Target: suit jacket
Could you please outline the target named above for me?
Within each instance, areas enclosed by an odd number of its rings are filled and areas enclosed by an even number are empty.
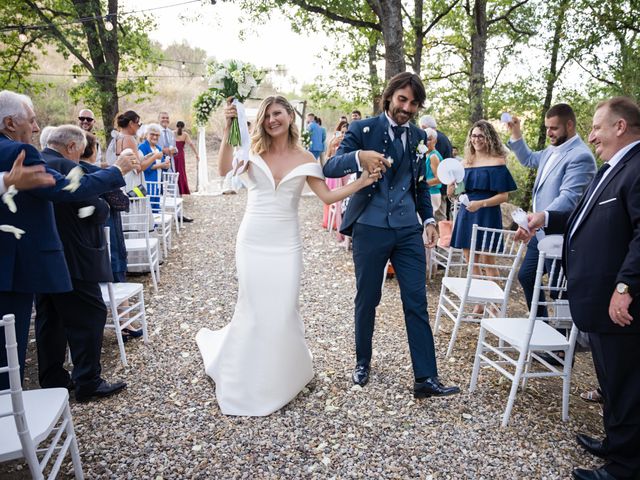
[[[534,185],[533,194],[536,198],[536,211],[548,210],[572,212],[586,187],[595,176],[596,168],[595,160],[587,145],[580,139],[576,139],[567,149],[562,151],[548,172],[543,175],[544,167],[554,150],[551,146],[539,152],[531,152],[523,138],[514,142],[510,141],[506,144],[514,153],[521,164],[527,167],[538,169],[536,180]]]
[[[118,169],[113,167],[83,177],[79,188],[74,192],[62,190],[68,183],[64,176],[46,165],[40,154],[33,146],[12,140],[0,133],[0,171],[9,171],[21,149],[26,151],[25,165],[45,165],[46,169],[56,180],[56,185],[49,187],[19,192],[14,198],[17,208],[17,213],[11,213],[4,203],[0,203],[0,224],[10,224],[25,231],[20,241],[11,234],[0,232],[0,291],[7,292],[38,293],[53,293],[70,291],[72,287],[59,235],[56,227],[52,201],[81,201],[101,193],[124,186],[124,181]]]
[[[356,121],[351,124],[335,155],[326,162],[323,172],[326,177],[337,178],[356,172],[360,175],[356,160],[356,151],[361,150],[373,150],[388,156],[388,150],[392,148],[392,140],[388,133],[389,124],[384,112],[378,116]],[[426,133],[414,125],[410,123],[407,133],[407,148],[411,159],[412,193],[418,214],[423,222],[433,216],[430,194],[426,179],[426,164],[424,156],[415,154],[418,145],[422,140],[426,144]],[[375,183],[354,193],[348,205],[342,220],[340,232],[351,236],[353,225],[371,200],[372,196],[378,193]]]
[[[563,262],[567,278],[571,312],[574,322],[582,331],[605,333],[640,333],[640,249],[640,143],[629,151],[605,178],[599,190],[588,205],[584,215],[573,235],[569,235],[583,205],[588,199],[583,197],[574,212],[549,211],[548,233],[564,233]],[[630,314],[635,318],[630,326],[620,327],[612,322],[608,313],[610,299],[618,282],[628,284],[634,299],[630,307]]]
[[[56,224],[64,250],[64,254],[71,278],[89,282],[104,282],[113,281],[110,260],[103,228],[109,216],[110,210],[105,200],[95,195],[82,201],[76,202],[59,202],[54,204],[54,209]],[[42,151],[42,156],[49,167],[65,175],[79,164],[65,158],[57,151],[47,148]],[[79,208],[90,207],[94,208],[92,215],[80,219],[78,215]],[[89,168],[81,166],[86,173]]]
[[[449,139],[442,131],[436,130],[437,134],[437,139],[436,143],[435,148],[441,155],[443,159],[450,158],[453,156],[452,151],[452,147],[451,143]]]

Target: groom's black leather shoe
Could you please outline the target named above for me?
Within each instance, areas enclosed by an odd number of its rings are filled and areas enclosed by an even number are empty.
[[[363,365],[357,365],[352,375],[352,379],[354,383],[363,387],[368,383],[369,379],[369,366]]]
[[[414,397],[419,398],[438,397],[458,394],[460,391],[459,387],[454,386],[446,387],[439,381],[438,377],[429,377],[422,382],[414,382]]]
[[[616,480],[616,478],[607,472],[604,467],[592,470],[577,468],[573,470],[572,475],[574,479],[581,480]]]
[[[607,452],[603,444],[603,442],[587,435],[583,434],[578,434],[576,437],[578,444],[582,446],[587,452],[595,456],[605,459],[607,454]]]

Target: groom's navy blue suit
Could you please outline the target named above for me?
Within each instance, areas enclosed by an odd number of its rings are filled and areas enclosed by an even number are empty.
[[[417,147],[420,141],[426,142],[426,133],[409,123],[402,133],[398,132],[403,144],[396,138],[386,113],[376,117],[354,122],[345,136],[335,156],[329,159],[323,169],[325,176],[335,178],[359,171],[355,153],[360,150],[374,150],[394,159],[392,167],[387,170],[380,181],[353,194],[342,220],[341,232],[352,237],[357,289],[355,304],[355,323],[356,355],[358,365],[369,365],[372,353],[372,342],[376,308],[380,301],[384,270],[387,260],[391,260],[399,283],[415,378],[436,377],[437,371],[433,339],[428,317],[425,282],[426,265],[422,222],[433,217],[430,195],[426,181],[426,165],[424,155],[417,155]]]

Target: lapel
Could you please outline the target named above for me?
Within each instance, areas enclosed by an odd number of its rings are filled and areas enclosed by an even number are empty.
[[[552,158],[553,152],[548,156],[546,158],[544,162],[539,169],[539,174],[536,180],[536,183],[534,187],[534,196],[546,180],[546,179],[550,177],[553,170],[557,168],[567,155],[572,149],[568,149],[563,153],[561,153],[552,166],[548,169],[543,178],[542,173],[544,172],[544,168],[547,162]]]
[[[378,127],[382,133],[382,137],[381,152],[386,158],[388,155],[388,153],[392,147],[392,142],[388,131],[389,129],[389,124],[387,120],[384,112],[378,116]]]
[[[584,224],[596,203],[608,185],[625,167],[627,162],[640,151],[640,145],[637,145],[626,154],[607,176],[593,196],[592,201],[585,207],[586,209],[580,223],[576,228],[574,235],[577,233]],[[567,235],[573,228],[573,226],[578,217],[580,212],[583,208],[584,203],[588,201],[585,194],[583,195],[572,215],[569,221],[569,227],[567,230]]]

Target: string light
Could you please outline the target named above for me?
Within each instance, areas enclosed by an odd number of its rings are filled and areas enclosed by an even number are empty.
[[[26,43],[28,40],[28,36],[27,38],[26,32],[24,27],[20,27],[19,32],[18,38],[22,43]]]
[[[183,71],[186,67],[186,64],[183,60],[181,64],[181,68]]]
[[[112,31],[114,28],[115,19],[115,15],[111,14],[106,15],[105,28],[108,31]]]
[[[144,76],[144,84],[147,85],[149,84],[149,81],[148,76]]]
[[[73,77],[73,83],[78,83],[78,78],[76,74],[74,74]]]

